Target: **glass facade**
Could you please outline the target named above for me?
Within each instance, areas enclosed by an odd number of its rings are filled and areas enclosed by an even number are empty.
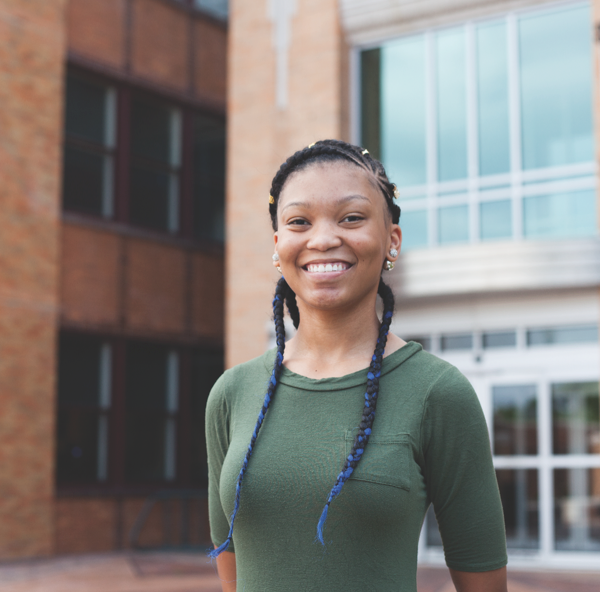
[[[597,234],[596,189],[592,111],[592,47],[590,6],[582,3],[565,6],[511,13],[504,17],[416,34],[382,44],[379,48],[364,50],[362,60],[362,144],[382,159],[391,180],[400,187],[401,225],[407,237],[405,250],[453,243],[497,240],[583,237]]]

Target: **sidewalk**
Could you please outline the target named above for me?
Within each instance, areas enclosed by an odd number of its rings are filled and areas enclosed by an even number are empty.
[[[139,553],[135,554],[115,553],[116,554],[76,556],[34,560],[0,564],[0,591],[5,592],[220,592],[221,588],[215,570],[203,555],[182,553]],[[509,592],[598,592],[600,588],[600,572],[592,574],[559,572],[547,573],[519,572],[514,571],[509,576]],[[443,568],[419,568],[418,585],[419,592],[455,592],[447,571]]]

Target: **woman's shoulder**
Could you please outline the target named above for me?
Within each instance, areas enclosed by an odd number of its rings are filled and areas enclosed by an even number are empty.
[[[229,399],[237,394],[247,391],[248,386],[256,382],[264,383],[270,372],[269,366],[272,365],[275,352],[274,348],[257,357],[248,361],[239,364],[225,371],[218,379],[213,387],[209,396],[209,401]]]

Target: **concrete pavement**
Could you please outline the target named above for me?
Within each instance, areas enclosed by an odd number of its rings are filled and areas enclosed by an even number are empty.
[[[114,553],[110,554],[62,557],[5,563],[0,564],[0,592],[221,592],[221,587],[214,567],[201,554],[179,553]],[[511,571],[509,575],[509,592],[600,592],[600,573],[534,572]],[[418,592],[455,592],[446,568],[421,567],[418,574]]]

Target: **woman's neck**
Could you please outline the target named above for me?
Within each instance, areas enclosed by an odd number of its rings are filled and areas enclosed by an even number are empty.
[[[284,357],[284,365],[293,372],[312,378],[321,378],[342,376],[368,367],[377,341],[380,325],[373,302],[362,305],[363,310],[341,311],[324,311],[300,307],[301,323],[295,336],[287,342]],[[387,341],[385,355],[392,353],[404,345],[405,341],[390,333]]]

